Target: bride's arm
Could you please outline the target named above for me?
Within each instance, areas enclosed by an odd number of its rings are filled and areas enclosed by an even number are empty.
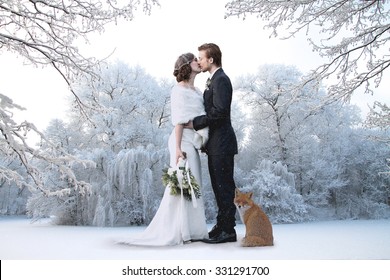
[[[182,124],[178,124],[175,126],[176,146],[176,165],[178,162],[180,157],[185,158],[185,157],[182,150],[181,149],[181,142],[183,133],[184,125]]]

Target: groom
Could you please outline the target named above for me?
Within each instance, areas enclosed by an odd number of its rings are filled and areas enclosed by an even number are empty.
[[[215,44],[211,43],[201,45],[198,49],[199,53],[198,63],[203,73],[209,71],[210,76],[206,84],[206,88],[204,92],[204,102],[206,115],[196,116],[192,122],[192,126],[196,131],[209,126],[209,139],[206,145],[205,150],[208,156],[208,164],[210,177],[218,208],[217,223],[209,233],[209,239],[202,240],[207,243],[215,243],[235,242],[237,238],[235,230],[235,216],[236,208],[233,202],[235,193],[235,184],[233,176],[234,170],[234,155],[238,153],[236,136],[231,123],[232,85],[229,78],[224,72],[222,68],[222,54],[219,47]]]

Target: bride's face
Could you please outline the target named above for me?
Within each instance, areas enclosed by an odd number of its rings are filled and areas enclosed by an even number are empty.
[[[198,62],[198,58],[197,60],[196,56],[190,64],[192,71],[198,74],[199,73],[201,72],[201,69]]]

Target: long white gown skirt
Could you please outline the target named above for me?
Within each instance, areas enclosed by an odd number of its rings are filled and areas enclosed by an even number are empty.
[[[160,206],[151,222],[143,233],[128,239],[122,241],[121,243],[129,245],[160,246],[178,245],[183,243],[192,239],[199,239],[208,238],[208,234],[205,215],[203,197],[197,198],[197,205],[195,209],[192,202],[187,200],[180,196],[174,196],[170,194],[170,189],[166,187]],[[182,141],[182,149],[187,155],[187,160],[192,173],[201,187],[201,168],[199,154],[192,143],[194,135],[194,131],[189,129],[184,129]],[[175,159],[175,134],[173,130],[170,136],[168,145],[170,153],[170,166],[176,166]]]

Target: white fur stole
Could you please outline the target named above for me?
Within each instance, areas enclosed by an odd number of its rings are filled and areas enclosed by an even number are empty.
[[[188,122],[198,116],[206,114],[204,108],[204,103],[202,94],[200,90],[198,89],[195,90],[178,85],[176,85],[172,88],[171,95],[171,119],[174,126],[177,124],[184,124]],[[195,148],[199,149],[207,143],[208,137],[208,127],[195,131],[193,142]]]

